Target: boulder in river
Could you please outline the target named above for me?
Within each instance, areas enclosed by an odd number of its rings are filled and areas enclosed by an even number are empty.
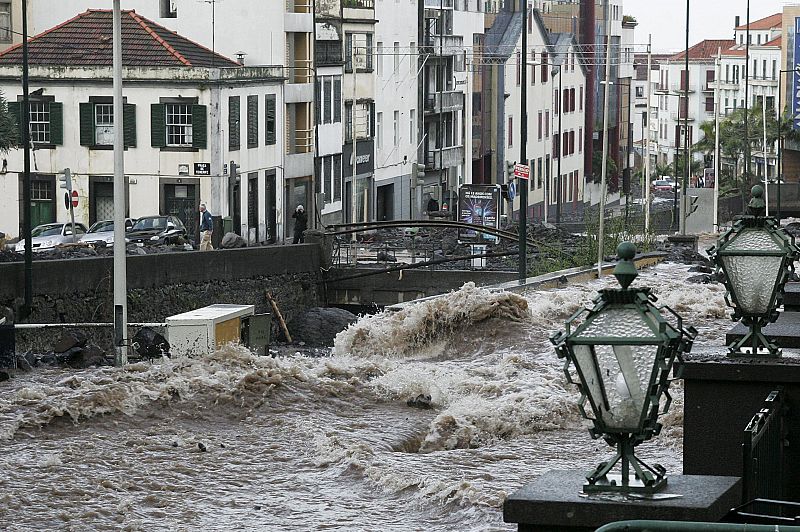
[[[321,308],[317,307],[308,310],[293,318],[288,324],[289,331],[293,339],[297,342],[301,341],[310,346],[315,347],[332,346],[335,336],[357,320],[357,316],[347,310],[336,308]]]
[[[242,248],[247,247],[246,241],[239,235],[233,232],[229,232],[224,235],[221,242],[220,247],[226,249]]]

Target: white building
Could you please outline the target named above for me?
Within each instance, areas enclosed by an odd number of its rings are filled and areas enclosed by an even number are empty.
[[[227,189],[235,188],[234,202],[245,215],[232,217],[238,228],[253,241],[267,241],[289,232],[274,214],[282,209],[282,198],[273,192],[279,190],[284,147],[281,124],[284,99],[283,69],[279,67],[243,67],[129,10],[123,13],[123,39],[137,43],[137,52],[123,52],[124,71],[126,200],[129,217],[172,213],[183,220],[191,234],[197,230],[197,206],[204,200],[214,215],[225,215],[229,205]],[[63,205],[56,175],[69,167],[80,200],[75,220],[88,224],[113,214],[113,128],[111,64],[112,20],[109,10],[89,10],[29,41],[31,91],[30,120],[33,146],[32,224],[67,220],[68,214]],[[8,208],[0,212],[0,227],[8,234],[16,235],[21,224],[21,194],[22,150],[13,150],[8,157],[8,172],[0,176],[0,194],[9,199]],[[0,88],[10,102],[10,111],[19,115],[21,104],[21,46],[0,53]],[[230,137],[240,138],[237,160],[242,172],[239,185],[213,169],[223,169]],[[247,113],[238,114],[240,102],[246,102]],[[69,39],[73,46],[63,47],[64,39]]]
[[[375,205],[374,220],[410,219],[417,211],[413,208],[416,203],[413,179],[417,161],[418,125],[419,116],[418,97],[419,68],[417,48],[419,10],[417,2],[396,2],[389,0],[377,0],[375,8],[375,16],[378,21],[375,25],[375,84],[376,96],[374,200]]]
[[[530,165],[528,204],[532,217],[543,219],[547,205],[547,219],[554,222],[559,204],[562,213],[582,212],[584,197],[583,150],[584,105],[586,72],[579,55],[579,47],[572,34],[548,34],[536,10],[527,22],[529,55],[527,63],[527,124],[528,138],[525,163]],[[506,99],[503,122],[505,126],[504,151],[507,164],[519,162],[521,136],[520,109],[522,84],[521,59],[521,15],[517,12],[520,28],[510,36],[514,52],[507,62],[504,70]],[[514,201],[513,211],[519,211],[519,198]],[[502,41],[500,47],[504,46],[507,41]]]
[[[661,61],[659,65],[658,80],[655,93],[658,99],[657,130],[656,147],[651,141],[651,153],[657,153],[657,163],[663,165],[673,164],[676,153],[682,153],[687,133],[690,147],[702,139],[702,132],[699,126],[705,122],[714,120],[714,98],[715,58],[720,50],[726,50],[733,46],[734,41],[727,39],[703,40],[689,48],[689,72],[685,68],[685,50]]]
[[[298,203],[303,203],[311,214],[314,203],[314,120],[312,107],[314,99],[313,42],[314,25],[312,0],[273,0],[244,3],[238,2],[183,0],[124,0],[123,7],[159,23],[207,48],[252,66],[283,65],[285,78],[283,102],[276,112],[280,116],[277,136],[283,139],[283,162],[277,166],[276,190],[258,189],[265,202],[277,197],[270,207],[272,215],[285,230],[274,234],[279,239],[291,234],[293,222],[290,216]],[[28,1],[29,35],[36,35],[74,16],[87,8],[109,9],[107,0],[60,0],[56,2]],[[228,123],[221,123],[218,131],[209,131],[210,140],[220,137],[222,156],[212,170],[212,175],[221,179],[224,175],[223,163],[236,162],[244,175],[265,169],[259,166],[251,167],[239,158],[245,154],[239,150],[228,148]],[[21,0],[10,0],[12,31],[21,32]],[[221,214],[246,219],[246,212],[231,213],[226,196],[220,190]],[[310,226],[316,222],[316,216],[309,216]]]

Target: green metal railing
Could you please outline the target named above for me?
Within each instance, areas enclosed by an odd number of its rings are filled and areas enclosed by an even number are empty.
[[[766,399],[763,408],[758,411],[744,429],[743,452],[743,501],[747,502],[756,499],[781,499],[783,495],[782,471],[784,458],[783,452],[785,432],[783,396],[779,389],[770,393]]]
[[[681,522],[673,521],[629,520],[631,521],[621,521],[607,524],[597,529],[596,532],[616,532],[620,531],[639,532],[800,532],[800,526],[768,525],[756,525],[744,524],[722,523]]]

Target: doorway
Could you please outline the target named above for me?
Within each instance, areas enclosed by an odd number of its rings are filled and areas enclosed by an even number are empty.
[[[276,170],[268,170],[265,175],[265,200],[266,222],[267,239],[269,244],[273,244],[277,242],[277,214],[276,191]]]
[[[249,243],[255,243],[259,241],[259,226],[258,193],[258,172],[253,172],[248,174],[247,205],[247,221],[248,233],[247,238]]]
[[[52,223],[56,221],[55,182],[54,176],[31,175],[31,228],[48,223]],[[23,190],[24,184],[22,177],[20,179],[19,194],[19,212],[20,227],[19,234],[22,235],[22,231],[24,216]]]
[[[376,210],[377,221],[385,221],[394,219],[394,214],[393,210],[394,204],[394,184],[389,184],[377,187]]]
[[[292,217],[298,205],[303,205],[308,216],[313,219],[313,214],[309,211],[312,189],[310,177],[304,177],[289,180],[287,185],[285,207],[285,238],[289,238],[294,229],[294,221]],[[313,223],[310,219],[309,227],[313,227]]]
[[[177,217],[182,221],[186,228],[189,238],[199,243],[199,218],[198,209],[199,205],[197,193],[197,185],[184,183],[163,184],[164,196],[164,206],[162,214],[167,215],[173,215]]]

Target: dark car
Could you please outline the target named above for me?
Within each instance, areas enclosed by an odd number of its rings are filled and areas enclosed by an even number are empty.
[[[139,218],[127,234],[126,242],[141,245],[178,244],[184,243],[188,240],[186,228],[181,220],[175,216],[167,215],[161,216],[150,216]]]

